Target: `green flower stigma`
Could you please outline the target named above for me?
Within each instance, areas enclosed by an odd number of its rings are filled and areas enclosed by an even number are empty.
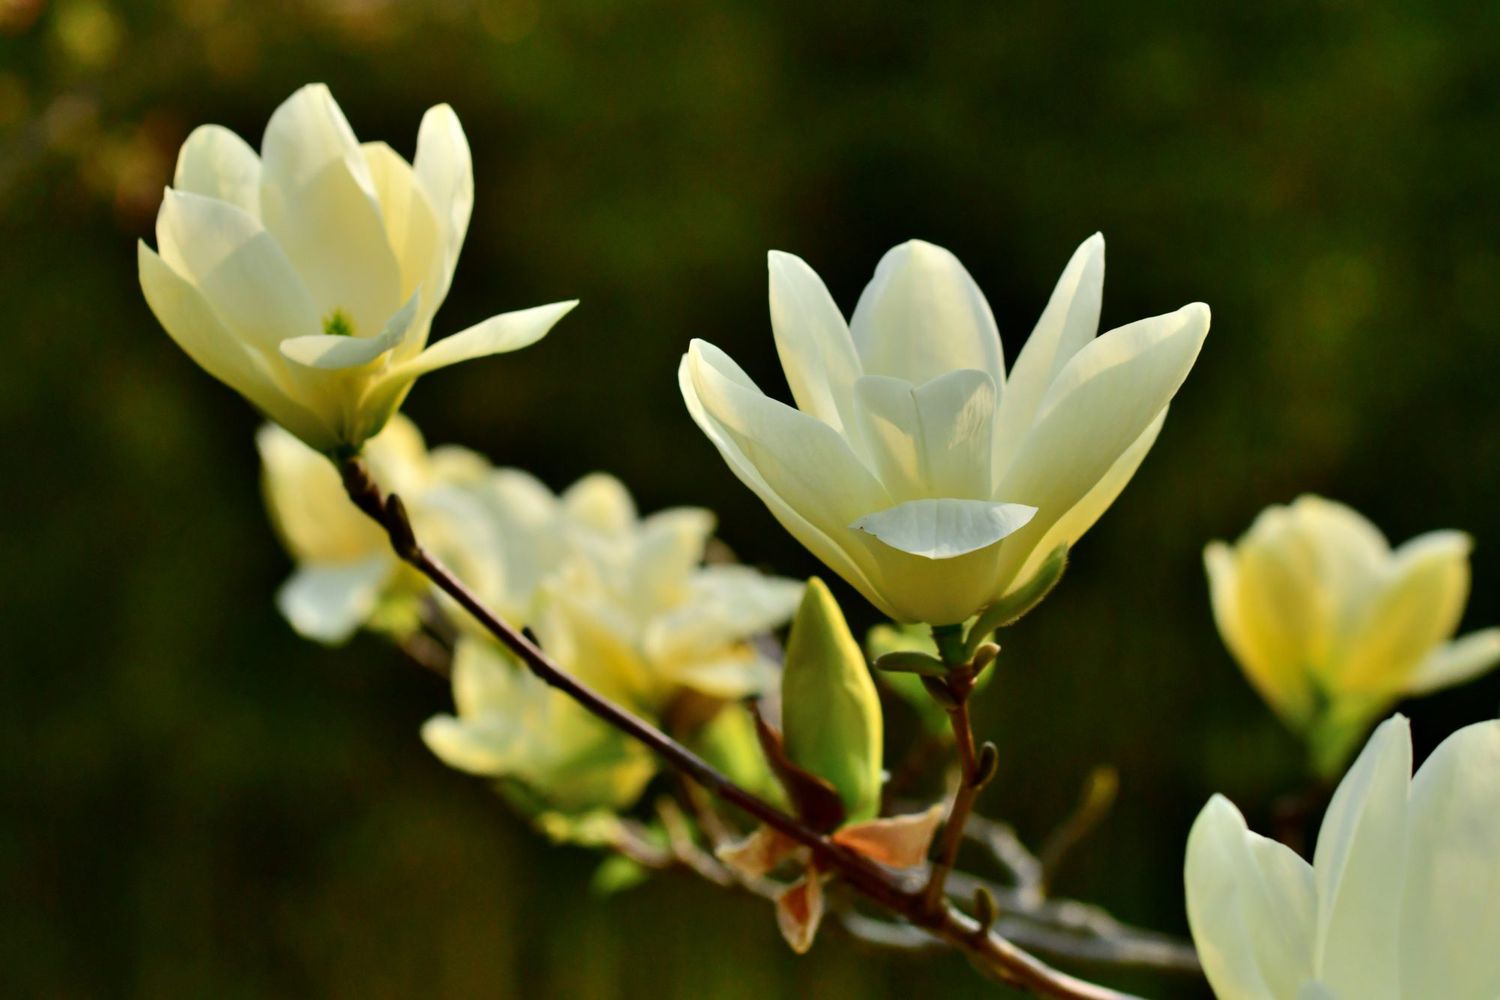
[[[323,330],[325,335],[334,336],[354,336],[354,329],[352,321],[346,312],[341,308],[335,308],[331,314],[323,319]]]

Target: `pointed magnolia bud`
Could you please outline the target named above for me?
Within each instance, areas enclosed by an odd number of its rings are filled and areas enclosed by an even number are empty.
[[[840,794],[849,823],[871,818],[878,812],[882,766],[883,722],[878,696],[866,661],[831,593],[820,579],[811,578],[789,635],[782,681],[782,707],[786,753],[796,764],[829,781]]]

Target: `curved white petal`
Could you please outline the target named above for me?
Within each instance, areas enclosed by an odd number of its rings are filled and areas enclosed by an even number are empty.
[[[258,218],[261,169],[259,157],[247,143],[232,131],[216,124],[197,127],[189,136],[180,149],[174,175],[173,186],[177,190],[225,201]]]
[[[1470,581],[1469,556],[1473,541],[1463,532],[1437,531],[1413,539],[1398,549],[1388,578],[1390,582],[1371,599],[1340,654],[1338,685],[1341,690],[1365,693],[1398,693],[1405,688],[1427,654],[1455,632],[1468,597]]]
[[[948,559],[985,548],[1019,530],[1036,515],[1036,508],[1023,505],[974,500],[940,499],[925,499],[907,502],[860,518],[850,526],[875,537],[885,544],[902,552],[935,560]]]
[[[339,371],[363,367],[397,347],[412,333],[413,323],[419,308],[420,292],[413,294],[399,311],[391,317],[378,335],[373,337],[338,336],[320,334],[289,339],[278,345],[281,355],[296,364],[325,371]]]
[[[1063,271],[1043,313],[1012,366],[998,418],[994,462],[1002,470],[1013,457],[1033,419],[1047,389],[1070,359],[1096,336],[1101,307],[1105,257],[1103,235],[1096,233],[1077,248]]]
[[[1412,784],[1405,892],[1401,904],[1400,984],[1402,997],[1490,998],[1500,996],[1500,722],[1490,721],[1465,727],[1447,738],[1420,768]]]
[[[1299,985],[1313,974],[1312,946],[1316,906],[1311,868],[1289,848],[1250,832],[1239,812],[1228,800],[1216,794],[1204,808],[1194,824],[1188,840],[1185,869],[1187,911],[1194,941],[1208,979],[1220,1000],[1268,1000],[1293,997]]]
[[[592,473],[575,482],[562,493],[560,500],[569,522],[607,536],[624,536],[636,526],[638,514],[634,501],[623,483],[616,477],[603,473]]]
[[[1006,578],[1011,578],[1056,522],[1088,497],[1161,414],[1191,369],[1209,329],[1209,308],[1194,303],[1174,313],[1130,324],[1097,338],[1074,356],[1051,386],[1040,405],[1038,418],[1007,470],[999,471],[994,495],[1039,508],[1039,513],[1008,548]]]
[[[137,245],[140,283],[149,306],[173,340],[204,370],[245,397],[260,411],[315,447],[330,447],[335,443],[332,429],[313,411],[288,395],[262,355],[251,350],[231,333],[199,291],[142,241]]]
[[[847,324],[820,278],[803,260],[791,254],[772,250],[768,255],[770,314],[776,347],[797,407],[837,429],[844,430],[852,426],[852,388],[862,371]]]
[[[430,318],[441,306],[447,287],[444,275],[447,267],[446,251],[434,207],[410,165],[385,142],[372,142],[361,146],[379,199],[387,240],[395,255],[401,274],[400,295],[403,301],[420,291],[423,315]],[[421,348],[419,343],[412,345],[414,353]]]
[[[160,256],[179,274],[195,285],[228,328],[256,349],[274,355],[279,343],[287,338],[321,333],[322,320],[299,274],[276,241],[253,216],[229,203],[200,195],[168,190],[161,205],[156,228]]]
[[[1441,646],[1426,657],[1408,684],[1405,693],[1411,695],[1420,695],[1468,682],[1491,670],[1500,660],[1500,628],[1489,628],[1468,634]]]
[[[505,775],[514,765],[516,733],[502,716],[481,721],[468,721],[449,715],[437,715],[425,722],[421,729],[421,736],[431,752],[449,767],[474,775],[491,777]]]
[[[846,550],[851,530],[846,526],[864,514],[890,505],[887,493],[850,452],[843,438],[827,424],[766,398],[735,363],[711,344],[695,340],[679,368],[679,384],[690,413],[742,482],[760,497],[784,528],[885,612],[891,611],[874,586],[874,567],[861,552]],[[756,437],[765,437],[775,444],[761,444]]]
[[[991,440],[996,402],[996,385],[988,374],[971,368],[947,373],[920,386],[885,376],[864,376],[855,383],[855,412],[866,452],[893,499],[910,500],[938,497],[978,500],[991,498]]]
[[[414,378],[431,371],[476,358],[518,350],[536,342],[546,335],[559,320],[578,305],[576,299],[496,315],[464,330],[446,337],[429,346],[414,359],[391,373],[404,378]]]
[[[458,118],[450,106],[443,104],[432,107],[425,113],[419,129],[416,153],[413,166],[416,177],[425,190],[440,223],[446,262],[436,301],[441,301],[451,280],[470,220],[474,198],[474,188],[470,148]]]
[[[380,327],[402,302],[400,269],[387,238],[375,184],[365,157],[344,116],[325,86],[319,84],[302,87],[275,111],[268,123],[262,145],[261,215],[264,223],[303,277],[322,314],[341,308],[353,319],[356,332],[363,335]]]
[[[310,565],[299,568],[277,593],[277,604],[284,617],[301,636],[331,645],[343,644],[365,623],[376,609],[383,586],[394,568],[393,557],[386,553],[380,553],[354,563]]]
[[[1408,721],[1398,714],[1380,725],[1339,786],[1325,815],[1315,850],[1314,873],[1319,905],[1316,939],[1316,966],[1319,980],[1338,995],[1369,1000],[1397,1000],[1399,905],[1403,885],[1409,789],[1411,778],[1411,750]]]
[[[920,384],[957,369],[972,368],[988,373],[998,388],[1004,387],[1005,375],[998,330],[987,302],[968,272],[950,251],[923,241],[911,240],[888,251],[880,261],[873,278],[860,297],[850,323],[852,339],[866,373],[893,377]]]

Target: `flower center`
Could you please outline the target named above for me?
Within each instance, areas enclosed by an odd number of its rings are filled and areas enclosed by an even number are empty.
[[[354,326],[352,320],[342,308],[335,308],[330,314],[323,319],[323,331],[325,335],[334,336],[354,336]]]

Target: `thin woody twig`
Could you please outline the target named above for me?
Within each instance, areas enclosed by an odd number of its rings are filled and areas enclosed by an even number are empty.
[[[355,456],[339,463],[345,488],[354,504],[385,529],[395,552],[461,606],[542,681],[559,690],[606,723],[645,744],[675,768],[758,821],[805,846],[823,870],[837,872],[850,887],[873,902],[900,915],[962,950],[985,975],[1039,995],[1067,1000],[1137,1000],[1130,995],[1078,979],[1058,971],[940,899],[938,907],[929,906],[926,893],[912,893],[894,884],[882,868],[831,840],[742,787],[661,730],[599,695],[555,664],[540,648],[490,610],[481,600],[418,543],[399,497],[385,497],[370,475],[365,463]]]

